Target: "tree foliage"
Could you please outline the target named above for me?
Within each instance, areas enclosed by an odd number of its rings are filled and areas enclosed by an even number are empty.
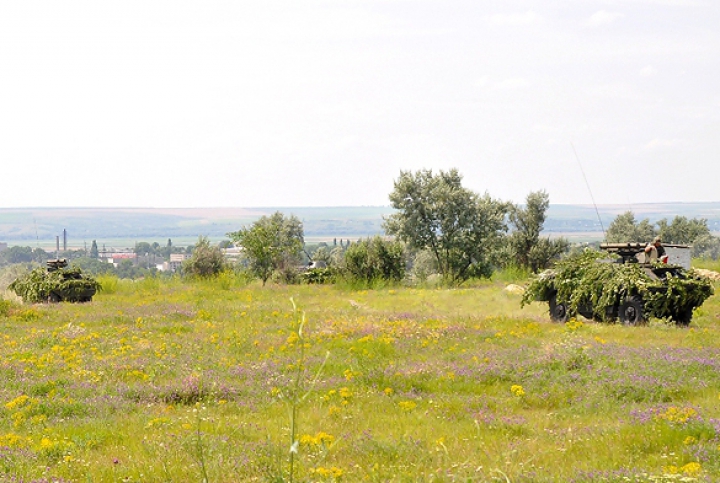
[[[663,243],[672,244],[693,245],[692,256],[697,257],[716,259],[720,257],[720,238],[712,235],[708,227],[707,220],[700,218],[689,219],[684,216],[677,216],[670,222],[666,219],[661,219],[654,225],[647,219],[637,222],[632,212],[628,211],[616,217],[610,225],[606,234],[606,240],[611,243],[622,242],[650,242],[657,234],[661,237]]]
[[[99,252],[96,240],[92,240],[92,242],[89,257],[93,259],[98,259],[99,257]]]
[[[183,275],[201,278],[207,278],[215,276],[222,272],[227,266],[223,252],[218,246],[212,246],[208,238],[200,236],[195,245],[191,256],[183,262],[182,267]]]
[[[18,263],[27,263],[32,262],[43,263],[51,257],[45,250],[39,248],[34,249],[28,246],[23,247],[19,246],[11,246],[0,253],[0,265],[6,265]]]
[[[488,276],[491,272],[489,261],[490,253],[499,243],[506,228],[504,221],[508,208],[508,204],[491,199],[488,195],[480,196],[462,186],[462,177],[455,168],[447,172],[440,171],[435,176],[431,170],[422,170],[415,172],[401,171],[399,178],[394,182],[394,188],[389,197],[393,207],[399,211],[387,218],[384,224],[386,232],[406,242],[412,250],[428,249],[436,259],[439,272],[448,283],[458,283],[474,276]]]
[[[376,236],[353,244],[346,249],[341,271],[344,276],[350,280],[363,282],[369,285],[378,280],[399,281],[405,277],[405,250],[403,244],[397,241],[388,241]]]
[[[252,272],[261,279],[264,285],[274,272],[286,273],[295,268],[300,260],[300,255],[304,242],[304,236],[302,224],[298,218],[292,215],[286,216],[279,211],[269,216],[263,216],[248,227],[244,227],[238,231],[227,234],[230,239],[243,248],[244,254],[248,261]]]
[[[689,219],[684,216],[676,216],[669,224],[666,218],[657,222],[658,228],[658,234],[662,239],[664,243],[681,244],[691,245],[700,237],[710,235],[710,231],[707,225],[707,219]]]
[[[656,235],[656,231],[654,227],[647,218],[637,222],[632,211],[629,211],[617,216],[610,224],[606,233],[606,241],[610,243],[639,242],[650,242]]]
[[[540,238],[546,217],[546,212],[549,206],[549,195],[544,191],[537,191],[529,194],[526,199],[525,207],[511,206],[509,213],[509,221],[513,229],[507,240],[508,246],[508,254],[512,264],[529,269],[534,273],[549,266],[552,261],[568,250],[569,244],[564,238],[551,240],[550,238]]]

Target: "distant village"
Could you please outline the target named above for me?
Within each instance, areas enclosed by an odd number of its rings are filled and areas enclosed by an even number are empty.
[[[116,269],[124,265],[130,265],[146,270],[171,273],[177,272],[185,260],[190,259],[193,246],[184,247],[174,246],[169,238],[167,246],[161,246],[157,243],[138,242],[134,248],[98,247],[95,241],[88,247],[77,248],[68,245],[68,232],[64,230],[62,236],[57,236],[55,250],[50,251],[45,248],[24,246],[11,246],[6,242],[0,242],[0,264],[37,262],[42,263],[49,259],[60,258],[65,258],[77,261],[81,259],[91,259],[95,262],[105,264]],[[234,246],[227,241],[220,247],[228,262],[235,262],[241,257],[242,249]]]

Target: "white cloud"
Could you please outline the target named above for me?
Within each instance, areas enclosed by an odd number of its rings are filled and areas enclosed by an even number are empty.
[[[495,88],[501,90],[511,90],[524,89],[531,86],[531,82],[524,78],[515,77],[517,78],[509,78],[502,81],[498,82],[494,85]]]
[[[652,150],[659,149],[676,147],[680,145],[681,141],[677,139],[666,139],[656,138],[651,141],[647,143],[644,147],[645,150]]]
[[[490,21],[494,24],[504,26],[525,26],[538,23],[542,20],[541,16],[532,11],[528,11],[524,13],[500,14],[495,14],[490,17]]]
[[[610,12],[603,10],[599,11],[594,13],[587,22],[587,26],[588,25],[592,27],[597,27],[609,24],[624,16],[619,13]]]
[[[647,77],[654,75],[658,72],[657,71],[652,65],[648,65],[641,69],[640,72],[641,75]]]

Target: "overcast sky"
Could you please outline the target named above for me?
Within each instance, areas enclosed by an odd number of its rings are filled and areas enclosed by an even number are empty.
[[[530,191],[546,189],[552,203],[592,203],[620,203],[720,201],[720,3],[716,0],[569,0],[565,1],[399,0],[83,1],[1,1],[0,7],[0,207],[45,206],[236,207],[389,205],[388,194],[401,170],[458,168],[468,189],[520,203]]]

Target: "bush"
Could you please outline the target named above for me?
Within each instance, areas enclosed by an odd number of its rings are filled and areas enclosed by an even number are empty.
[[[4,300],[1,296],[0,298],[0,317],[8,317],[10,314],[10,309],[12,308],[12,304],[10,301]]]
[[[190,277],[207,278],[216,276],[228,267],[223,253],[219,246],[211,246],[208,238],[201,236],[193,249],[191,257],[184,262],[182,266],[183,274]]]
[[[323,284],[330,283],[333,278],[333,272],[331,268],[326,267],[324,268],[315,268],[309,269],[301,274],[300,277],[302,282],[308,284]]]
[[[431,276],[438,274],[437,260],[436,259],[430,250],[425,249],[416,253],[413,259],[412,266],[410,274],[413,282],[422,284],[426,283]]]
[[[97,279],[100,287],[99,290],[107,294],[112,294],[117,292],[119,281],[118,276],[109,274],[105,274],[103,275],[99,275]]]
[[[404,246],[401,242],[391,241],[386,241],[379,237],[363,240],[350,246],[345,253],[341,271],[344,278],[351,283],[358,282],[370,285],[377,281],[401,281],[405,275],[405,251]]]

